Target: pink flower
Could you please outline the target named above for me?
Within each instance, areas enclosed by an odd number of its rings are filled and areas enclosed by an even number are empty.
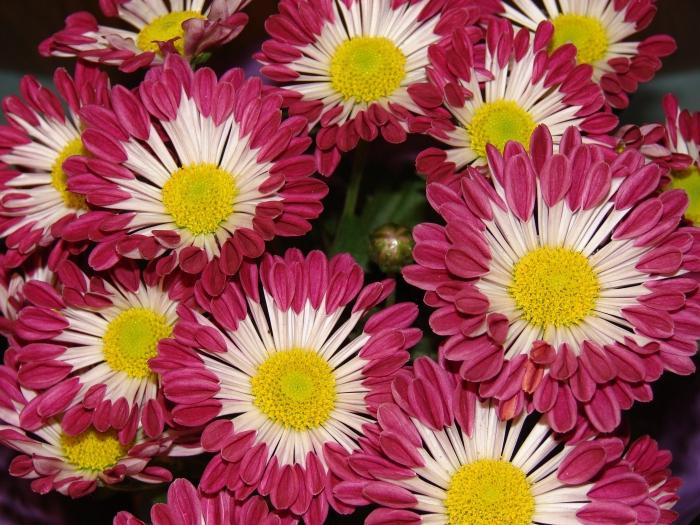
[[[481,167],[487,164],[487,144],[494,144],[501,152],[506,143],[512,140],[527,146],[536,127],[543,124],[549,127],[554,143],[558,144],[565,130],[572,125],[593,139],[612,130],[617,125],[617,116],[603,110],[604,98],[593,81],[590,65],[576,65],[574,46],[564,45],[549,56],[548,50],[552,35],[552,24],[547,22],[540,24],[533,35],[526,28],[514,33],[513,27],[507,20],[495,19],[488,23],[485,45],[474,43],[472,27],[454,31],[451,39],[433,47],[431,51],[430,82],[416,87],[409,93],[424,115],[411,118],[410,127],[411,131],[427,133],[450,147],[446,150],[430,148],[420,153],[416,162],[418,172],[428,175],[428,181],[450,182],[455,180],[455,172],[470,166]]]
[[[679,225],[689,199],[680,189],[655,194],[664,171],[632,149],[619,155],[604,147],[584,144],[579,133],[572,127],[565,133],[557,152],[547,129],[540,126],[533,135],[529,155],[520,144],[508,143],[503,156],[491,145],[488,152],[490,181],[479,171],[469,170],[455,190],[438,183],[428,185],[428,199],[447,224],[421,224],[414,231],[416,265],[403,269],[406,281],[425,290],[425,303],[436,309],[429,322],[435,333],[449,337],[441,349],[442,359],[459,366],[461,377],[477,383],[481,396],[496,398],[502,417],[518,415],[527,401],[545,415],[558,433],[574,428],[579,410],[599,432],[610,432],[619,425],[621,410],[629,408],[635,400],[648,401],[652,396],[650,385],[666,370],[681,374],[694,372],[693,357],[700,332],[697,281],[688,273],[700,270],[700,229]]]
[[[389,387],[394,375],[409,359],[408,349],[418,342],[422,332],[409,326],[418,314],[416,304],[403,303],[378,311],[362,322],[367,313],[390,294],[395,284],[389,280],[363,286],[363,272],[349,255],[338,255],[329,260],[317,250],[305,257],[297,250],[288,250],[283,257],[265,255],[260,266],[244,263],[236,279],[228,283],[223,295],[208,302],[206,316],[181,307],[173,341],[162,341],[153,366],[162,376],[165,396],[174,403],[173,416],[175,423],[192,427],[206,426],[200,441],[204,450],[215,454],[202,476],[199,489],[210,495],[226,488],[242,500],[255,491],[268,498],[275,510],[288,511],[310,525],[323,523],[333,499],[329,495],[329,468],[337,456],[357,449],[365,427],[374,422],[375,407],[391,398]]]
[[[76,435],[64,433],[58,420],[50,419],[26,431],[24,414],[39,401],[33,391],[20,387],[15,370],[7,366],[0,366],[0,443],[19,452],[10,465],[9,472],[13,476],[31,480],[31,488],[36,492],[45,494],[53,490],[74,498],[82,497],[94,491],[97,487],[117,484],[129,478],[148,483],[160,483],[170,481],[172,475],[166,469],[148,464],[154,457],[167,454],[172,447],[173,437],[167,433],[149,440],[140,431],[127,443],[121,443],[114,431],[99,431],[94,428],[88,428]]]
[[[108,17],[117,17],[134,28],[128,30],[100,25],[91,13],[82,11],[70,15],[66,20],[66,27],[41,43],[39,50],[43,56],[76,57],[88,61],[117,66],[124,72],[132,72],[140,68],[162,63],[166,53],[176,53],[190,60],[214,48],[228,43],[240,33],[247,23],[249,17],[240,11],[250,0],[171,0],[167,2],[154,2],[147,0],[100,0],[101,12]]]
[[[224,490],[212,495],[201,494],[187,479],[175,479],[168,489],[168,496],[167,503],[156,503],[151,509],[151,525],[171,525],[175,523],[186,525],[291,525],[297,524],[297,520],[283,513],[274,513],[269,510],[268,505],[261,496],[253,496],[242,502],[236,501],[228,491]],[[113,525],[145,525],[129,512],[122,511],[114,517]]]
[[[93,425],[98,432],[116,431],[122,445],[131,442],[138,433],[154,439],[163,433],[169,416],[160,391],[158,377],[149,369],[148,361],[156,355],[158,341],[170,336],[177,319],[177,306],[192,295],[192,285],[185,276],[173,274],[166,279],[142,272],[133,265],[120,265],[107,275],[85,275],[72,261],[66,261],[57,269],[60,282],[58,290],[44,282],[34,280],[27,283],[23,291],[29,304],[20,311],[15,327],[15,336],[26,343],[17,350],[18,378],[22,387],[38,391],[32,403],[22,414],[24,428],[32,431],[42,426],[47,419],[61,416],[61,429],[69,435],[78,435]]]
[[[389,143],[400,143],[406,140],[406,120],[411,112],[420,110],[408,95],[412,87],[425,82],[429,47],[449,35],[453,29],[476,23],[482,14],[496,7],[486,2],[466,2],[462,0],[375,0],[368,2],[357,0],[281,0],[279,14],[269,18],[265,26],[272,38],[264,43],[257,57],[264,65],[262,72],[270,78],[283,84],[290,114],[305,116],[312,126],[321,126],[316,138],[318,164],[321,174],[330,175],[338,165],[341,153],[354,149],[360,140],[371,141],[381,135]]]
[[[0,237],[5,238],[9,263],[15,267],[40,247],[53,247],[58,244],[58,249],[66,250],[62,243],[56,243],[66,225],[86,212],[88,207],[84,198],[69,191],[64,161],[72,156],[84,153],[84,146],[80,138],[80,130],[83,124],[78,115],[82,107],[89,105],[100,107],[108,103],[109,83],[107,76],[96,69],[77,64],[74,79],[63,69],[57,69],[54,75],[54,83],[61,98],[44,87],[32,76],[24,76],[20,88],[22,97],[10,96],[3,99],[3,108],[9,125],[0,126]]]
[[[370,513],[364,524],[375,525],[436,523],[563,524],[601,524],[671,523],[676,517],[672,510],[680,480],[669,477],[670,452],[657,450],[656,442],[645,436],[626,450],[625,443],[617,437],[588,436],[565,442],[543,421],[521,414],[510,422],[499,421],[495,406],[478,398],[471,387],[427,358],[418,358],[412,372],[397,378],[393,387],[394,402],[379,406],[377,427],[368,432],[364,449],[339,459],[333,467],[339,478],[333,489],[336,498],[350,507],[373,504],[380,507]]]
[[[677,49],[674,39],[667,35],[652,35],[639,42],[630,39],[650,25],[657,11],[656,0],[588,0],[584,2],[572,2],[561,0],[547,2],[544,12],[531,0],[514,0],[515,7],[508,2],[502,1],[503,16],[534,32],[541,22],[548,20],[553,24],[554,30],[551,48],[556,49],[568,43],[576,45],[578,63],[592,65],[594,78],[605,94],[607,103],[613,108],[624,109],[629,105],[628,94],[636,92],[639,83],[650,81],[661,67],[661,59],[673,53]]]
[[[71,189],[84,195],[96,209],[73,222],[63,233],[68,240],[89,239],[100,244],[91,253],[89,262],[97,271],[110,268],[123,258],[146,259],[157,274],[166,275],[178,267],[189,274],[202,276],[201,285],[212,296],[222,291],[226,275],[234,275],[244,259],[260,257],[267,242],[277,236],[298,236],[310,231],[309,220],[319,216],[328,187],[312,176],[315,171],[314,157],[303,153],[310,145],[305,119],[298,117],[282,119],[281,98],[263,87],[258,78],[244,79],[240,70],[231,70],[218,81],[212,69],[203,68],[193,72],[183,59],[171,54],[162,68],[153,68],[136,93],[117,86],[112,93],[113,110],[95,107],[84,108],[82,115],[87,127],[82,137],[93,157],[70,159]]]

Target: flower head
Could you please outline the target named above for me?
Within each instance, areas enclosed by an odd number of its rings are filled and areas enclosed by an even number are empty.
[[[119,440],[114,430],[100,431],[92,427],[87,428],[75,435],[68,434],[63,430],[59,421],[50,418],[28,432],[24,424],[24,413],[38,402],[34,391],[20,387],[15,369],[0,365],[0,443],[20,452],[12,461],[9,472],[13,476],[32,480],[31,487],[36,492],[44,494],[54,490],[74,498],[82,497],[92,492],[99,486],[113,485],[130,478],[149,483],[168,482],[172,477],[165,468],[148,465],[153,457],[167,453],[172,445],[172,437],[166,433],[152,439],[146,438],[140,431],[126,443]]]
[[[269,510],[268,505],[262,497],[255,495],[244,501],[238,501],[226,490],[221,491],[214,495],[201,494],[187,479],[175,479],[168,489],[167,503],[156,503],[151,509],[151,525],[169,525],[180,522],[183,516],[187,516],[186,524],[207,525],[247,524],[264,525],[293,525],[297,523],[295,519],[284,513],[274,513]],[[129,512],[120,512],[114,518],[113,525],[145,525]]]
[[[676,98],[672,95],[667,95],[664,100],[664,108],[666,115],[666,147],[669,153],[665,159],[670,168],[670,179],[665,187],[669,189],[680,189],[685,190],[689,198],[689,204],[685,214],[686,218],[696,224],[700,224],[700,112],[691,113],[687,110],[680,109]]]
[[[380,134],[390,143],[400,143],[406,139],[406,118],[410,112],[419,110],[408,95],[413,86],[425,82],[429,47],[450,33],[452,29],[477,22],[481,11],[474,3],[471,9],[462,6],[470,2],[437,0],[398,1],[386,0],[332,0],[324,3],[311,0],[280,2],[280,14],[271,17],[265,25],[273,38],[264,44],[258,58],[264,65],[261,72],[284,85],[291,115],[304,115],[312,125],[319,123],[321,128],[316,139],[321,174],[330,175],[338,164],[341,152],[353,150],[360,140],[372,141]]]
[[[547,414],[552,427],[561,433],[573,429],[580,410],[597,430],[608,433],[619,425],[621,409],[629,408],[635,400],[650,400],[650,385],[665,369],[682,374],[691,373],[700,327],[695,321],[698,312],[697,281],[687,274],[700,269],[700,229],[679,225],[688,202],[685,192],[677,190],[655,194],[664,171],[632,149],[618,155],[604,147],[584,144],[574,128],[567,130],[557,153],[553,153],[551,137],[545,128],[538,128],[530,145],[531,154],[511,142],[502,157],[492,146],[489,150],[491,183],[481,173],[471,169],[456,191],[436,182],[428,187],[428,198],[447,225],[423,224],[414,229],[416,265],[403,269],[406,281],[426,290],[425,302],[436,309],[430,320],[435,333],[450,336],[440,353],[449,362],[459,364],[461,377],[479,383],[479,394],[499,400],[502,417],[511,416],[523,409],[524,397],[539,411]]]
[[[541,10],[533,0],[502,1],[503,15],[514,23],[534,32],[541,22],[550,21],[554,29],[550,46],[551,51],[569,43],[576,46],[576,58],[579,63],[593,66],[594,79],[604,91],[607,103],[614,108],[626,108],[629,103],[628,94],[635,92],[639,83],[649,81],[661,67],[661,59],[673,53],[676,48],[675,40],[667,35],[656,35],[648,37],[640,42],[630,39],[647,27],[652,21],[656,12],[655,0],[624,1],[610,0],[591,0],[584,2],[572,2],[561,0],[547,2],[545,11]]]
[[[48,38],[40,45],[39,50],[43,56],[76,57],[88,61],[117,66],[123,71],[132,72],[140,68],[162,63],[165,54],[174,53],[192,59],[211,49],[228,43],[242,31],[249,18],[241,11],[251,0],[176,0],[155,3],[148,0],[100,0],[100,7],[105,16],[120,19],[134,29],[123,29],[100,25],[91,13],[83,11],[75,13],[67,18],[65,28]]]
[[[591,78],[590,66],[576,65],[574,46],[563,46],[549,57],[547,48],[550,37],[551,26],[545,23],[540,26],[534,35],[523,29],[515,34],[511,24],[504,20],[493,20],[488,24],[484,58],[479,58],[484,49],[472,46],[468,29],[453,32],[451,41],[434,47],[432,54],[431,82],[412,92],[413,100],[423,108],[426,115],[411,119],[411,130],[428,133],[450,147],[447,151],[435,148],[426,149],[417,158],[417,170],[427,175],[429,181],[448,181],[454,179],[454,172],[469,166],[484,166],[487,162],[487,145],[492,144],[502,151],[507,142],[516,141],[527,147],[537,125],[547,125],[557,145],[566,127],[575,126],[587,134],[598,135],[612,131],[618,120],[612,113],[600,112],[605,100]]]
[[[54,83],[60,97],[41,85],[33,76],[24,76],[20,86],[22,97],[10,96],[3,99],[3,109],[9,125],[0,126],[0,237],[4,238],[13,265],[19,264],[39,247],[53,246],[65,226],[88,209],[85,198],[68,190],[67,176],[63,163],[71,156],[86,153],[79,135],[83,124],[78,115],[84,105],[102,106],[108,102],[109,82],[107,76],[96,69],[78,64],[73,78],[63,69],[55,70]]]
[[[390,398],[389,387],[395,373],[410,358],[407,350],[420,339],[421,332],[409,326],[417,314],[416,304],[402,303],[380,311],[367,319],[360,333],[360,320],[393,290],[393,282],[388,280],[362,287],[363,272],[348,255],[339,255],[329,260],[319,251],[305,257],[297,250],[290,250],[282,257],[266,255],[259,267],[246,263],[221,296],[209,302],[210,319],[195,312],[181,312],[181,320],[174,329],[174,340],[161,342],[154,368],[162,374],[165,396],[174,403],[173,416],[176,423],[191,427],[206,426],[201,439],[204,450],[215,453],[201,479],[200,489],[209,495],[228,487],[241,500],[257,489],[276,509],[286,510],[310,523],[322,523],[328,510],[329,466],[336,456],[357,448],[365,425],[373,422],[377,405]]]
[[[163,432],[167,417],[157,377],[150,369],[148,360],[156,356],[158,341],[170,336],[177,319],[176,308],[191,292],[191,286],[174,276],[164,280],[141,274],[137,268],[123,265],[104,277],[86,276],[70,260],[59,266],[58,273],[61,282],[59,290],[39,281],[31,281],[23,287],[29,304],[20,312],[15,329],[16,336],[27,343],[17,351],[18,377],[22,386],[39,392],[30,407],[22,414],[24,426],[31,430],[41,427],[47,419],[60,416],[63,431],[70,435],[79,435],[92,424],[99,433],[114,430],[122,445],[131,442],[140,429],[150,438],[155,438]]]
[[[460,379],[426,358],[418,358],[411,373],[396,379],[393,389],[395,402],[379,406],[377,429],[370,433],[366,450],[354,453],[336,465],[340,480],[334,487],[335,497],[351,506],[374,504],[381,506],[368,516],[366,524],[413,523],[467,523],[475,525],[513,525],[577,523],[669,523],[675,518],[671,510],[679,483],[666,469],[671,460],[669,452],[658,450],[655,442],[645,436],[626,451],[624,441],[613,437],[590,437],[566,443],[544,422],[522,414],[510,422],[499,421],[495,406],[481,400]]]
[[[152,68],[136,94],[118,86],[112,91],[113,112],[91,107],[82,112],[87,125],[82,139],[95,158],[71,159],[72,189],[86,195],[87,201],[100,209],[74,222],[64,234],[64,239],[91,239],[101,244],[91,253],[90,264],[99,270],[111,267],[121,258],[150,259],[157,274],[164,275],[178,267],[188,274],[201,275],[203,289],[212,296],[221,291],[226,275],[235,274],[243,259],[261,256],[266,242],[277,235],[292,236],[305,234],[311,228],[308,220],[318,216],[328,187],[310,176],[316,171],[314,157],[302,154],[310,144],[303,117],[282,119],[280,96],[269,93],[257,78],[244,79],[240,70],[232,70],[219,81],[208,67],[193,72],[184,60],[171,54],[162,68]]]

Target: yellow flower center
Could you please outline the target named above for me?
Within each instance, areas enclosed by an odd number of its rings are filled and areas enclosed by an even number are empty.
[[[139,49],[144,52],[152,52],[159,53],[160,49],[157,42],[165,42],[177,38],[174,43],[176,49],[180,54],[184,54],[184,30],[182,26],[183,22],[195,18],[204,20],[207,17],[197,11],[175,11],[159,17],[154,20],[142,28],[137,37],[136,44]]]
[[[486,144],[492,144],[502,151],[508,141],[516,141],[528,148],[531,135],[536,127],[536,123],[530,114],[519,106],[516,102],[508,100],[499,100],[487,103],[477,109],[467,127],[471,149],[482,158],[486,157]]]
[[[549,50],[554,50],[567,43],[575,45],[577,49],[577,63],[593,64],[604,58],[607,54],[609,46],[609,40],[606,29],[598,18],[572,14],[561,14],[552,20],[554,27],[554,35]]]
[[[237,194],[236,180],[232,174],[213,164],[201,163],[183,167],[174,172],[162,188],[162,199],[166,210],[173,218],[178,227],[188,229],[193,235],[212,234],[219,230],[220,225],[230,217],[234,209],[234,200]]]
[[[318,427],[327,421],[335,405],[336,395],[336,384],[332,369],[326,360],[313,351],[300,349],[293,349],[274,353],[261,364],[251,382],[254,404],[273,421],[297,431],[302,431]]]
[[[700,169],[695,165],[684,170],[672,172],[672,179],[669,188],[674,189],[681,189],[686,191],[689,199],[689,204],[685,214],[686,218],[696,224],[700,224]]]
[[[535,501],[524,472],[506,460],[483,459],[463,466],[452,476],[444,502],[446,508],[449,525],[530,525],[535,511]]]
[[[79,470],[95,472],[102,472],[116,465],[127,453],[131,446],[120,444],[115,431],[99,432],[91,428],[77,436],[62,435],[60,441],[63,454],[66,460]]]
[[[406,75],[406,58],[402,51],[389,39],[384,37],[355,37],[340,44],[336,49],[330,63],[330,76],[333,89],[342,95],[345,100],[354,99],[358,102],[370,103],[389,96],[399,88]]]
[[[147,362],[157,355],[157,345],[160,340],[171,336],[172,329],[164,316],[148,308],[134,307],[122,312],[109,323],[103,338],[103,352],[105,361],[114,370],[126,373],[129,377],[143,379],[152,374]]]
[[[510,293],[525,319],[532,325],[544,328],[551,326],[571,326],[579,323],[595,309],[600,290],[599,280],[585,255],[567,248],[542,247],[531,251],[525,255],[514,265]]]
[[[63,162],[70,157],[77,155],[86,155],[87,152],[80,138],[77,138],[72,140],[64,147],[56,158],[51,168],[51,184],[61,195],[66,207],[78,210],[87,210],[87,206],[85,197],[67,190],[67,176],[63,169]]]

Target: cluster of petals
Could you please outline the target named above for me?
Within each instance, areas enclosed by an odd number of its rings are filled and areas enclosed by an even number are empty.
[[[454,189],[438,183],[428,185],[427,198],[446,224],[422,224],[415,228],[415,265],[404,268],[406,281],[426,291],[424,302],[435,309],[429,321],[435,333],[449,337],[439,351],[447,363],[458,365],[462,378],[479,383],[479,395],[496,398],[502,418],[512,417],[531,402],[537,411],[547,414],[550,425],[560,433],[575,428],[579,411],[598,431],[611,432],[620,424],[620,411],[652,397],[651,385],[665,370],[686,375],[695,370],[692,360],[699,334],[697,283],[690,273],[700,270],[700,229],[680,224],[689,198],[680,190],[656,192],[664,171],[633,149],[618,155],[605,147],[585,144],[576,129],[567,130],[556,153],[546,127],[534,132],[528,155],[520,144],[508,143],[504,155],[489,147],[490,182],[478,171],[470,170]],[[600,285],[592,310],[573,326],[537,326],[527,321],[509,291],[515,264],[527,253],[541,247],[568,248],[586,258]]]
[[[57,241],[66,225],[85,212],[86,208],[67,195],[65,175],[61,167],[66,155],[80,150],[80,133],[82,124],[78,115],[82,107],[89,105],[104,105],[108,102],[109,81],[107,76],[95,68],[78,64],[73,78],[65,69],[57,69],[53,80],[58,95],[42,85],[32,76],[24,76],[20,85],[21,96],[7,96],[2,103],[7,125],[0,126],[0,236],[5,240],[8,265],[16,266],[38,248],[62,243]]]
[[[176,523],[180,525],[292,525],[298,521],[287,515],[270,512],[268,505],[262,497],[255,495],[244,501],[237,501],[228,491],[221,491],[214,495],[201,494],[188,480],[180,478],[172,482],[168,489],[167,502],[154,504],[150,511],[151,525],[171,525]],[[143,525],[145,523],[128,512],[122,511],[115,516],[113,525]]]
[[[605,102],[600,90],[592,79],[592,70],[589,65],[576,65],[575,48],[569,44],[560,47],[550,54],[549,47],[553,32],[551,23],[543,21],[532,34],[524,28],[516,32],[508,20],[492,19],[487,26],[485,44],[474,45],[471,27],[455,31],[450,39],[431,49],[430,81],[411,91],[412,100],[421,107],[423,115],[414,117],[410,121],[410,131],[428,134],[450,147],[446,150],[431,147],[419,154],[416,161],[417,171],[428,176],[428,182],[439,181],[448,182],[454,179],[454,172],[469,166],[485,166],[487,162],[483,145],[475,146],[474,129],[479,111],[498,104],[511,104],[532,123],[530,134],[536,125],[547,125],[556,145],[567,127],[574,126],[593,139],[613,130],[618,122],[616,115],[602,110]]]
[[[373,314],[363,322],[361,334],[352,335],[367,312],[388,296],[395,286],[391,279],[363,286],[363,271],[347,253],[329,259],[317,250],[305,256],[293,248],[282,257],[266,255],[259,266],[246,262],[222,295],[208,302],[207,317],[182,307],[173,340],[162,341],[152,367],[161,374],[165,396],[174,403],[173,416],[175,423],[191,427],[205,426],[201,440],[203,450],[216,454],[201,477],[200,490],[209,495],[227,488],[242,500],[254,491],[268,498],[274,508],[302,518],[307,525],[323,523],[329,507],[337,505],[329,491],[332,466],[336,457],[359,447],[364,426],[373,423],[377,405],[391,399],[390,386],[394,375],[409,359],[408,351],[421,337],[420,330],[410,327],[418,312],[415,303],[400,303]],[[299,349],[325,363],[334,380],[335,399],[324,420],[300,429],[265,413],[250,384],[268,360]]]
[[[397,379],[393,388],[394,402],[381,405],[378,411],[378,424],[368,436],[364,449],[349,456],[336,468],[342,479],[334,485],[334,495],[352,507],[372,504],[380,506],[369,514],[365,522],[372,525],[442,523],[449,521],[449,494],[453,478],[460,468],[481,460],[505,461],[523,472],[534,502],[532,523],[544,524],[579,523],[587,525],[606,523],[672,523],[677,515],[671,510],[677,499],[678,479],[669,476],[670,453],[659,450],[655,442],[645,436],[628,447],[618,437],[576,436],[568,442],[556,435],[546,423],[523,413],[508,424],[498,420],[495,405],[479,399],[471,386],[427,358],[418,358],[414,364],[413,370]],[[508,516],[508,502],[504,502],[506,507],[498,510]]]
[[[30,431],[25,427],[22,415],[25,410],[36,399],[34,391],[19,386],[16,369],[3,364],[0,368],[0,443],[20,453],[11,462],[9,471],[12,476],[31,480],[31,489],[42,495],[54,490],[75,499],[90,494],[98,487],[118,484],[128,478],[147,483],[161,483],[170,481],[171,475],[167,469],[149,464],[154,457],[168,454],[173,444],[173,438],[168,432],[151,439],[147,438],[141,433],[135,436],[125,453],[115,464],[102,471],[86,470],[74,465],[65,454],[62,444],[63,431],[59,422],[53,418]]]
[[[165,279],[145,273],[132,264],[122,264],[104,276],[86,275],[73,261],[66,261],[57,268],[58,285],[38,280],[28,281],[23,288],[26,305],[19,313],[14,329],[14,336],[23,343],[15,350],[19,381],[22,387],[38,392],[21,413],[23,427],[31,431],[41,428],[51,418],[60,417],[62,430],[70,435],[78,435],[91,426],[101,433],[114,429],[121,443],[128,444],[139,433],[149,438],[156,438],[163,433],[169,418],[157,376],[151,373],[135,375],[122,368],[115,367],[105,354],[105,336],[112,321],[129,309],[148,309],[162,316],[172,327],[177,319],[177,306],[192,296],[192,287],[182,275],[173,275]]]
[[[164,54],[173,53],[181,54],[188,59],[192,59],[214,48],[228,43],[240,33],[248,22],[248,16],[241,11],[251,0],[171,0],[155,2],[148,0],[100,0],[100,8],[105,17],[117,18],[133,27],[133,29],[124,29],[100,25],[94,15],[85,11],[73,13],[67,18],[65,27],[41,43],[39,50],[43,56],[74,57],[87,61],[114,66],[125,72],[131,72],[150,65],[162,63]],[[169,17],[182,13],[193,15],[176,22],[175,33],[167,40],[147,41],[148,28]]]
[[[81,114],[86,126],[82,139],[92,156],[74,157],[66,163],[71,191],[83,194],[94,209],[73,222],[63,233],[63,238],[72,241],[88,239],[97,244],[88,261],[97,271],[110,268],[123,258],[147,260],[160,276],[179,268],[190,275],[201,275],[201,285],[207,293],[214,295],[222,290],[226,275],[234,274],[244,259],[260,257],[267,242],[276,236],[299,236],[311,230],[309,220],[320,215],[327,186],[316,178],[314,156],[304,154],[310,145],[305,118],[297,117],[282,119],[282,98],[263,86],[258,78],[245,79],[240,69],[229,70],[219,81],[211,68],[194,70],[178,55],[169,55],[162,67],[151,69],[136,93],[119,86],[111,91],[112,110],[94,106],[84,108]],[[180,227],[164,203],[163,188],[175,172],[199,165],[212,166],[230,175],[235,182],[236,192],[230,211],[213,233],[194,232],[186,227]]]
[[[651,35],[640,41],[634,41],[633,37],[648,27],[653,20],[657,10],[656,0],[590,0],[584,1],[552,0],[545,3],[545,11],[541,10],[533,0],[502,0],[502,15],[509,19],[514,23],[534,32],[540,23],[547,20],[554,21],[561,16],[573,16],[595,21],[605,35],[606,49],[601,57],[590,63],[594,70],[594,80],[599,84],[605,95],[607,104],[614,109],[624,109],[630,104],[628,95],[635,92],[639,84],[650,81],[662,65],[661,59],[673,53],[677,49],[674,39],[668,35]]]
[[[406,140],[408,116],[419,109],[408,94],[415,86],[425,82],[430,46],[447,37],[454,29],[475,24],[482,16],[499,7],[488,1],[473,2],[446,0],[330,0],[282,0],[279,5],[279,14],[271,16],[266,23],[267,30],[272,38],[263,44],[257,59],[263,64],[262,73],[283,85],[290,114],[304,116],[312,126],[320,125],[316,140],[316,152],[320,173],[330,175],[338,165],[341,154],[355,148],[360,140],[373,141],[380,134],[388,143],[400,143]],[[333,56],[341,45],[358,37],[385,38],[392,42],[406,58],[405,75],[396,90],[371,102],[345,96],[334,88],[330,67]],[[481,32],[474,26],[477,36]]]

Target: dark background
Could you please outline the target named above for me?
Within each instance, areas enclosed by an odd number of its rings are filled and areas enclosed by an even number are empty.
[[[655,386],[654,403],[636,406],[627,416],[634,435],[649,433],[674,453],[673,473],[684,478],[681,501],[675,508],[681,512],[680,525],[700,523],[695,517],[700,515],[700,374],[685,378],[667,375]],[[631,107],[621,116],[624,122],[643,123],[662,119],[661,98],[668,91],[678,94],[682,106],[692,110],[700,110],[700,62],[698,42],[700,38],[700,0],[659,0],[659,14],[645,34],[668,33],[676,38],[679,48],[676,54],[666,59],[661,73],[650,84],[644,85],[632,99]],[[39,56],[36,50],[40,41],[63,27],[63,19],[70,13],[82,9],[98,14],[98,0],[0,0],[0,87],[0,97],[15,92],[20,76],[29,72],[48,80],[56,66],[72,67],[72,59],[46,59]],[[101,492],[75,503],[59,496],[36,498],[28,494],[26,482],[8,478],[3,470],[0,474],[0,525],[17,525],[25,523],[55,525],[89,523],[93,525],[111,524],[114,513],[124,509],[147,509],[162,490],[140,487],[137,491],[112,493]],[[257,65],[249,58],[264,38],[264,20],[276,10],[276,0],[254,0],[246,10],[250,17],[249,25],[240,36],[224,48],[216,52],[209,64],[221,72],[233,66],[245,67],[250,74],[257,72]],[[379,143],[372,144],[369,170],[379,173],[390,173],[411,176],[413,159],[416,152],[426,145],[424,139],[412,138],[406,147],[397,149],[393,155],[387,155],[387,146]],[[333,207],[338,196],[342,207],[343,184],[331,180],[332,189],[327,208]],[[362,523],[361,513],[348,518],[331,519],[333,524]],[[111,69],[113,82],[134,83],[134,77],[127,79]],[[4,453],[0,453],[0,465],[4,464]],[[101,22],[108,22],[98,15]],[[400,177],[395,184],[402,183]]]

